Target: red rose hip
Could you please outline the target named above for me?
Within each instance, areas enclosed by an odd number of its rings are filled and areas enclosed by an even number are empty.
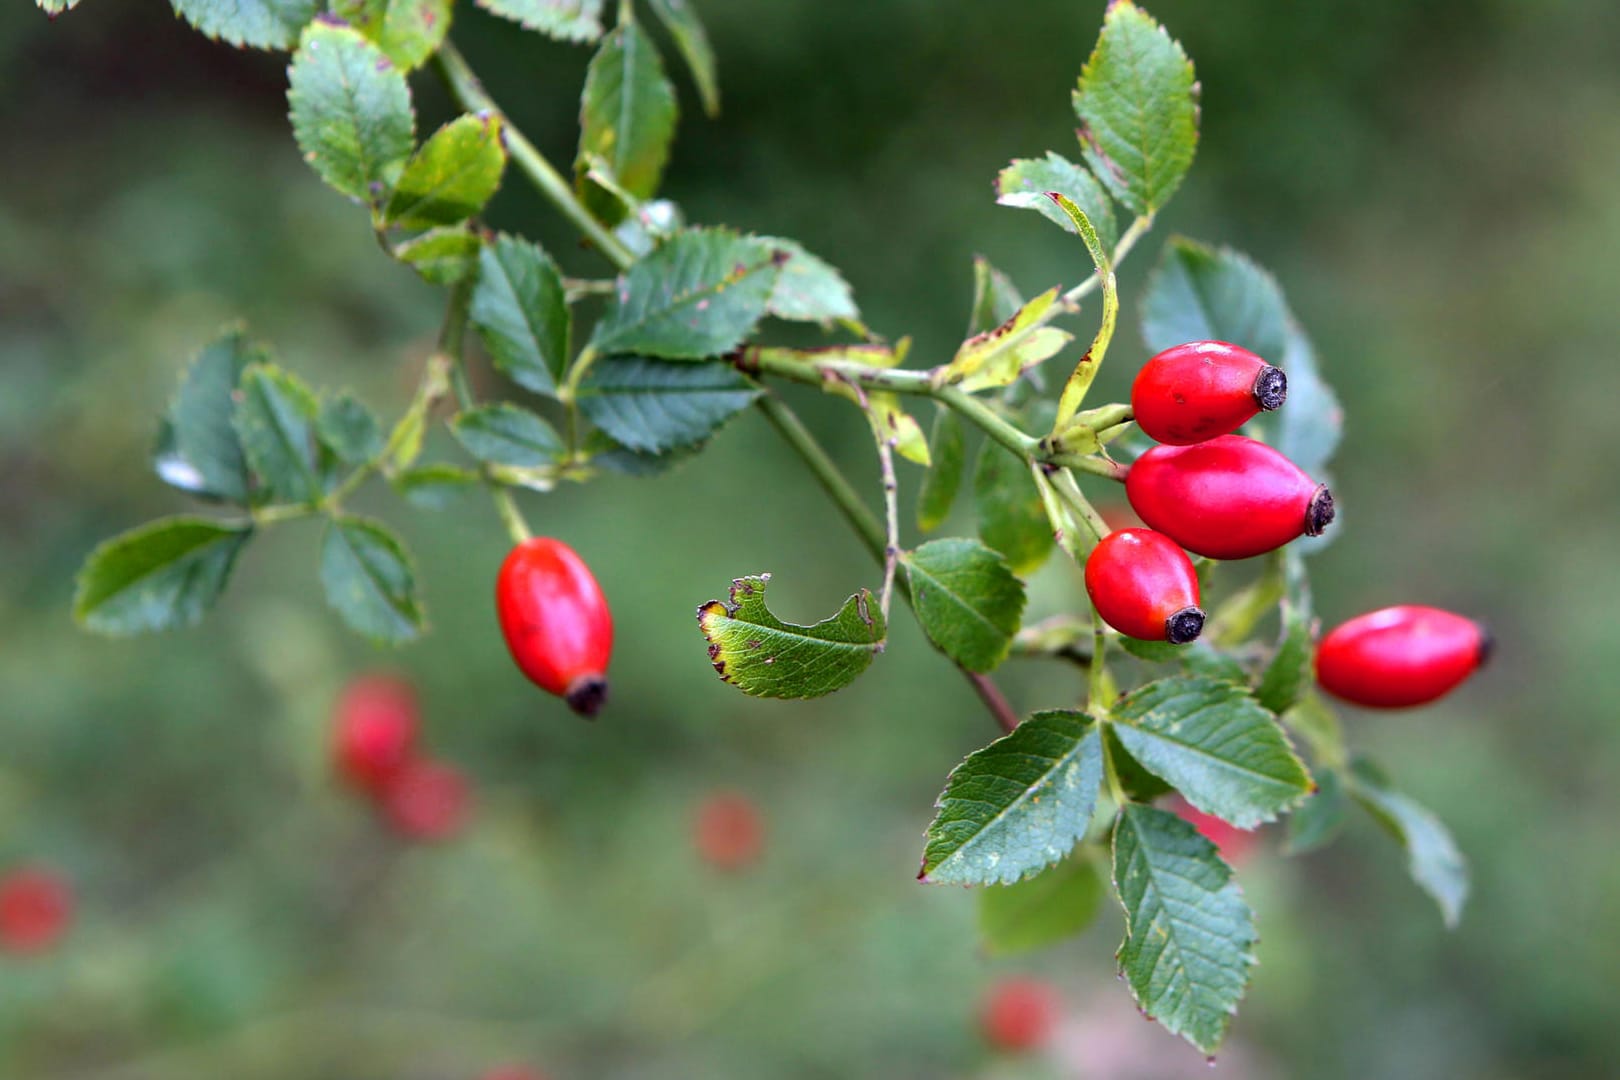
[[[1331,694],[1351,703],[1377,708],[1404,708],[1426,704],[1446,695],[1487,661],[1493,641],[1481,623],[1440,609],[1415,605],[1405,605],[1381,609],[1350,619],[1324,636],[1318,645],[1315,664],[1318,683]]]
[[[1015,1052],[1026,1051],[1041,1046],[1050,1039],[1057,1022],[1060,1010],[1058,995],[1051,985],[1039,979],[1023,977],[1005,979],[994,985],[984,1001],[981,1020],[985,1037],[990,1044],[1000,1050]]]
[[[419,723],[419,713],[415,693],[411,685],[402,679],[387,675],[372,675],[355,679],[345,688],[336,708],[333,754],[338,772],[350,783],[361,791],[375,794],[413,758]]]
[[[497,613],[511,656],[526,676],[547,692],[560,696],[579,714],[593,717],[605,701],[607,688],[605,673],[613,647],[613,623],[606,599],[586,563],[567,545],[553,538],[534,538],[514,546],[500,569],[496,590]]]
[[[740,870],[758,859],[764,844],[764,824],[758,809],[748,797],[735,792],[720,792],[707,797],[699,806],[693,829],[694,842],[701,859],[724,872]]]
[[[1241,559],[1267,553],[1302,535],[1318,536],[1334,518],[1333,498],[1325,485],[1318,484],[1281,453],[1260,442],[1233,434],[1186,446],[1158,446],[1146,452],[1131,466],[1126,479],[1127,499],[1145,523],[1194,553],[1217,559]]]
[[[1144,365],[1134,381],[1131,397],[1134,419],[1143,432],[1162,444],[1189,445],[1233,432],[1261,411],[1278,409],[1286,399],[1286,375],[1246,349],[1221,341],[1199,341],[1178,345],[1157,354]]]
[[[381,808],[387,820],[399,834],[409,839],[428,842],[450,839],[464,827],[471,811],[471,792],[469,783],[460,771],[445,763],[424,759],[411,762],[391,778],[381,793]]]
[[[0,878],[0,950],[16,954],[38,954],[50,949],[66,931],[72,919],[73,895],[68,883],[51,870],[32,866],[17,869]]]
[[[1163,534],[1149,529],[1132,528],[1115,531],[1101,540],[1088,557],[1085,568],[1085,582],[1088,593],[1102,620],[1119,632],[1133,638],[1184,644],[1199,637],[1206,617],[1199,607],[1199,586],[1194,566],[1178,544]]]

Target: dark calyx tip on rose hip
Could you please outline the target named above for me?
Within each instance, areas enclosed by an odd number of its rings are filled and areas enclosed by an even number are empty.
[[[1179,645],[1190,643],[1199,637],[1205,622],[1205,613],[1196,606],[1188,606],[1172,614],[1166,621],[1166,639],[1170,644]]]
[[[593,719],[606,702],[608,691],[608,681],[601,675],[582,675],[575,679],[567,688],[565,699],[570,707],[578,714],[588,719]]]
[[[1478,632],[1479,640],[1476,652],[1476,669],[1485,667],[1491,660],[1496,650],[1497,642],[1495,636],[1486,624],[1476,620],[1475,625]]]
[[[1287,376],[1280,368],[1268,365],[1262,369],[1256,378],[1252,391],[1253,398],[1262,411],[1274,411],[1285,403],[1287,392]]]
[[[1327,486],[1323,484],[1318,486],[1307,507],[1304,533],[1308,536],[1319,536],[1335,518],[1335,507],[1333,497]]]

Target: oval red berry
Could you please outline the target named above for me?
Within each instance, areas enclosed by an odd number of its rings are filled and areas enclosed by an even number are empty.
[[[1194,640],[1202,630],[1205,615],[1199,608],[1199,586],[1195,569],[1181,547],[1165,535],[1151,529],[1118,529],[1100,541],[1087,558],[1084,577],[1088,594],[1104,622],[1128,637],[1181,644]]]
[[[1262,410],[1277,409],[1286,398],[1286,378],[1282,371],[1244,348],[1221,341],[1198,341],[1175,346],[1154,356],[1142,367],[1133,384],[1131,398],[1134,420],[1143,431],[1158,442],[1174,445],[1190,445],[1233,432]]]
[[[1041,1046],[1051,1038],[1060,1013],[1060,1004],[1057,992],[1050,984],[1034,978],[1009,978],[995,984],[985,998],[981,1020],[986,1039],[993,1046],[1001,1050],[1014,1052],[1025,1051]]]
[[[338,771],[350,784],[365,792],[376,793],[411,760],[414,755],[419,723],[419,712],[414,688],[405,680],[389,675],[371,675],[355,679],[345,688],[335,711],[333,754]]]
[[[1316,673],[1319,684],[1331,694],[1352,703],[1377,708],[1407,708],[1430,703],[1450,692],[1481,666],[1490,654],[1491,638],[1482,625],[1463,616],[1432,607],[1405,605],[1372,611],[1341,624],[1323,637],[1316,653]]]
[[[588,566],[567,544],[552,538],[533,538],[514,547],[500,569],[496,589],[497,612],[506,643],[516,664],[531,681],[550,693],[564,697],[576,711],[589,717],[603,705],[606,693],[606,671],[612,651],[614,628],[607,602]]]
[[[1217,559],[1241,559],[1267,553],[1302,535],[1318,535],[1333,518],[1333,500],[1325,485],[1319,485],[1279,452],[1257,441],[1232,434],[1188,446],[1157,446],[1146,452],[1131,466],[1126,479],[1127,498],[1145,523],[1194,553]]]

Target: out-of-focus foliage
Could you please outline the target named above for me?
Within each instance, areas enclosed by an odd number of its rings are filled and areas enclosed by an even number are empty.
[[[1029,1074],[1121,1075],[1121,1056],[1207,1076],[1197,1055],[1069,973],[1106,971],[1120,922],[1035,958],[990,959],[959,946],[977,920],[974,896],[916,885],[907,873],[944,771],[994,732],[909,620],[896,620],[886,661],[835,698],[794,705],[740,698],[691,657],[692,603],[741,566],[774,570],[772,605],[799,613],[867,567],[855,539],[828,527],[822,496],[756,417],[738,417],[703,458],[658,479],[624,478],[535,498],[532,520],[588,554],[619,616],[613,705],[589,727],[522,681],[504,654],[489,602],[504,535],[482,498],[404,520],[436,634],[385,658],[349,636],[324,606],[308,523],[265,534],[206,629],[117,643],[82,635],[68,621],[73,570],[98,539],[186,504],[150,480],[145,461],[186,359],[238,314],[290,370],[398,413],[434,340],[435,292],[378,254],[365,222],[307,170],[285,126],[285,58],[212,44],[152,5],[100,2],[48,19],[28,4],[0,12],[7,149],[0,175],[0,861],[50,860],[79,891],[78,925],[51,957],[0,961],[0,1076],[458,1078],[526,1058],[560,1076],[1003,1075],[972,1026],[977,991],[1006,970],[1041,970],[1065,983],[1071,1038]],[[1158,227],[1232,245],[1278,273],[1346,410],[1334,485],[1356,538],[1317,557],[1315,609],[1328,621],[1397,600],[1440,603],[1487,617],[1502,641],[1497,664],[1472,688],[1418,715],[1350,717],[1402,786],[1452,824],[1476,878],[1459,931],[1447,935],[1371,823],[1353,819],[1335,856],[1282,860],[1277,836],[1241,873],[1265,935],[1253,986],[1221,1064],[1246,1077],[1590,1077],[1620,1058],[1611,1002],[1620,953],[1620,866],[1611,855],[1620,749],[1615,499],[1620,322],[1620,133],[1620,14],[1602,2],[1294,5],[1165,2],[1154,7],[1199,64],[1203,111],[1198,163]],[[689,218],[799,238],[857,286],[868,325],[942,361],[959,342],[978,252],[1028,290],[1088,273],[1081,248],[1032,216],[996,207],[988,180],[1074,124],[1064,95],[1094,38],[1104,5],[1038,0],[1012,8],[959,0],[863,5],[857,34],[844,4],[698,0],[718,58],[725,113],[709,122],[680,80],[684,121],[664,186]],[[327,715],[345,678],[382,660],[409,671],[423,693],[427,742],[476,778],[480,804],[463,840],[436,849],[400,848],[330,780]],[[461,4],[453,34],[519,124],[554,161],[571,159],[586,55]],[[717,786],[751,792],[770,822],[763,860],[737,875],[706,869],[690,843],[691,812]],[[487,217],[572,256],[577,241],[520,184],[505,184]],[[1025,709],[1073,703],[1075,674],[1013,664],[1002,681]],[[802,405],[857,470],[870,470],[868,432],[806,393]],[[1054,559],[1031,587],[1029,621],[1076,607],[1073,571]],[[1117,398],[1144,352],[1127,330],[1093,393]],[[1151,259],[1145,251],[1120,270],[1129,328]],[[454,115],[419,76],[420,130]],[[749,529],[728,528],[739,492],[748,492]]]

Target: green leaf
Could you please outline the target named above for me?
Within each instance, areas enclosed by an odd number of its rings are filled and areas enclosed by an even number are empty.
[[[305,30],[289,71],[289,101],[294,135],[305,158],[326,183],[338,191],[374,206],[380,205],[414,146],[414,121],[410,93],[404,76],[375,45],[349,26],[317,21]]]
[[[1103,736],[1107,754],[1111,758],[1125,794],[1132,802],[1151,803],[1157,799],[1174,791],[1171,786],[1141,766],[1125,749],[1118,737],[1118,727],[1113,724],[1103,724]]]
[[[752,404],[762,390],[728,363],[677,364],[633,357],[598,361],[589,370],[575,398],[583,415],[622,445],[639,452],[658,453],[703,442],[730,418]]]
[[[429,358],[420,384],[409,407],[396,423],[389,435],[385,448],[383,466],[385,472],[396,473],[409,467],[420,454],[424,441],[428,413],[434,404],[449,391],[449,358],[442,354],[436,354]]]
[[[784,254],[764,241],[725,230],[699,228],[677,234],[618,279],[614,301],[596,327],[591,345],[601,354],[636,353],[669,359],[704,359],[731,351],[754,330],[772,296]]]
[[[1050,151],[1042,159],[1016,159],[998,174],[996,186],[998,203],[1035,210],[1072,234],[1078,234],[1077,226],[1044,192],[1055,191],[1065,195],[1081,209],[1092,223],[1104,245],[1111,250],[1117,238],[1117,228],[1111,203],[1106,192],[1086,168]]]
[[[389,224],[415,229],[460,223],[480,213],[499,186],[506,161],[499,118],[488,114],[461,116],[438,130],[419,150],[402,172],[384,214]]]
[[[1060,289],[1056,285],[1022,307],[996,328],[973,336],[964,341],[946,370],[944,377],[947,382],[960,384],[963,390],[971,393],[982,389],[1010,385],[1025,369],[1035,366],[1063,348],[1073,337],[1068,333],[1042,324],[1057,301]]]
[[[1154,213],[1166,203],[1182,181],[1194,157],[1198,136],[1197,86],[1193,66],[1179,45],[1148,15],[1128,0],[1114,0],[1109,6],[1098,45],[1084,67],[1072,103],[1081,123],[1082,151],[1092,171],[1123,205],[1140,215]]]
[[[1096,918],[1105,892],[1102,878],[1091,860],[1078,854],[1032,878],[1012,885],[987,886],[979,893],[978,918],[979,932],[986,951],[994,955],[1022,953],[1047,947],[1081,932]]]
[[[395,258],[410,266],[428,283],[438,285],[452,285],[467,279],[477,267],[484,246],[480,237],[469,228],[458,226],[430,230],[393,248]]]
[[[649,0],[650,6],[670,34],[690,71],[706,114],[712,117],[718,115],[720,110],[720,97],[714,52],[701,22],[689,0]]]
[[[1319,789],[1306,799],[1288,818],[1285,851],[1291,855],[1304,854],[1324,847],[1334,839],[1344,824],[1349,802],[1344,783],[1338,770],[1333,768],[1318,768],[1314,774]]]
[[[267,363],[258,363],[247,368],[242,377],[234,422],[247,460],[270,502],[311,505],[320,499],[323,489],[314,434],[320,405],[314,393],[295,376]]]
[[[827,324],[839,320],[857,321],[860,317],[850,288],[837,269],[793,241],[777,237],[758,237],[757,239],[786,254],[767,306],[767,313],[781,319]],[[683,0],[665,0],[678,3]]]
[[[770,574],[734,579],[727,602],[712,600],[698,608],[698,622],[709,645],[710,660],[722,679],[752,696],[800,699],[818,697],[845,687],[863,672],[885,645],[886,623],[873,595],[864,589],[849,598],[836,615],[807,627],[783,622],[768,610],[764,596]]]
[[[319,0],[171,0],[174,12],[210,38],[221,39],[233,45],[282,50],[290,48],[298,39],[300,30],[316,16]]]
[[[517,22],[527,28],[559,40],[571,42],[593,42],[601,36],[602,28],[600,19],[602,0],[477,0],[477,5],[495,14]]]
[[[1348,779],[1352,795],[1406,849],[1410,876],[1439,905],[1446,927],[1455,929],[1471,885],[1467,864],[1448,829],[1435,815],[1413,799],[1392,789],[1383,773],[1367,759],[1358,759],[1352,763]]]
[[[930,439],[932,466],[924,476],[918,492],[916,515],[918,526],[924,532],[935,530],[945,520],[959,490],[965,463],[965,451],[963,427],[954,409],[939,405]]]
[[[167,415],[169,444],[156,455],[154,463],[160,478],[170,485],[196,495],[243,505],[249,501],[250,481],[246,461],[233,419],[236,406],[234,398],[243,373],[252,364],[269,358],[263,348],[248,341],[240,328],[226,332],[198,354],[187,370]]]
[[[451,504],[456,497],[482,481],[475,471],[444,463],[433,463],[406,470],[393,478],[393,486],[411,505],[427,510],[442,510]]]
[[[480,275],[470,303],[470,320],[486,346],[497,369],[519,385],[540,394],[553,394],[567,367],[571,321],[561,273],[547,253],[531,242],[503,234],[484,248],[479,257]]]
[[[316,426],[317,438],[343,462],[353,465],[371,461],[380,456],[384,448],[384,438],[379,421],[371,410],[349,392],[343,392],[321,400]]]
[[[621,24],[603,39],[587,70],[581,106],[581,132],[576,167],[579,190],[593,211],[610,226],[625,217],[625,206],[583,176],[594,159],[604,163],[615,185],[634,198],[647,199],[656,193],[673,138],[677,116],[676,96],[654,44],[634,21]]]
[[[555,464],[567,451],[555,430],[544,420],[527,409],[508,403],[499,403],[461,412],[451,423],[452,432],[468,452],[482,462],[521,468],[530,468]]]
[[[1025,601],[1024,587],[999,554],[971,539],[954,538],[931,541],[903,555],[901,560],[919,621],[930,640],[954,661],[971,671],[986,673],[1002,663],[1019,628]]]
[[[1166,678],[1145,685],[1124,698],[1112,712],[1120,742],[1136,761],[1177,788],[1193,806],[1247,830],[1271,819],[1306,796],[1312,781],[1271,714],[1259,706],[1243,687],[1200,676]]]
[[[1121,635],[1116,641],[1124,651],[1142,660],[1153,663],[1178,663],[1190,673],[1234,683],[1246,687],[1249,681],[1249,674],[1238,661],[1218,650],[1206,640],[1200,639],[1186,645],[1172,645],[1167,642],[1146,641]]]
[[[417,599],[414,571],[407,551],[397,537],[378,522],[354,517],[332,518],[322,542],[320,574],[328,602],[351,628],[380,644],[399,644],[415,639],[425,626],[425,619]]]
[[[1295,319],[1275,279],[1245,255],[1227,248],[1215,249],[1178,236],[1170,241],[1149,282],[1142,309],[1142,335],[1149,349],[1156,352],[1187,341],[1218,339],[1242,346],[1284,370],[1288,380],[1288,399],[1281,409],[1255,421],[1266,439],[1313,477],[1326,466],[1338,444],[1342,430],[1342,410],[1331,388],[1322,380],[1311,343]]]
[[[54,17],[76,6],[80,0],[36,0],[37,5],[50,16]]]
[[[1144,805],[1126,804],[1114,829],[1114,883],[1126,916],[1126,936],[1117,955],[1120,970],[1144,1013],[1207,1053],[1216,1049],[1247,986],[1257,936],[1252,913],[1216,848],[1178,815]]]
[[[1256,699],[1267,710],[1280,715],[1294,707],[1311,684],[1314,649],[1311,633],[1311,620],[1308,606],[1303,605],[1297,596],[1282,600],[1282,633],[1277,649],[1262,675],[1255,692]],[[1295,560],[1300,559],[1297,554],[1290,553]]]
[[[450,27],[453,0],[332,0],[331,12],[352,25],[380,48],[402,70],[409,71],[419,67],[440,47]]]
[[[76,621],[88,629],[111,635],[127,635],[195,624],[222,593],[236,558],[252,533],[251,526],[216,522],[196,517],[173,517],[151,522],[103,543],[90,554],[79,574],[73,610]]]
[[[967,333],[970,339],[990,331],[1011,319],[1026,303],[1008,276],[996,269],[983,256],[974,256],[974,295]]]
[[[1055,544],[1053,532],[1038,491],[1024,463],[997,443],[987,440],[981,446],[974,477],[974,499],[980,539],[1004,555],[1015,573],[1025,577],[1039,568],[1047,559]]]
[[[1089,827],[1102,774],[1099,732],[1089,717],[1077,712],[1054,710],[1034,713],[1009,734],[966,758],[951,774],[937,804],[939,812],[928,830],[920,878],[924,882],[966,885],[1011,884],[1067,856]]]
[[[1346,759],[1347,753],[1339,720],[1333,708],[1316,691],[1307,689],[1298,702],[1280,717],[1286,727],[1305,741],[1316,761],[1342,762]]]

